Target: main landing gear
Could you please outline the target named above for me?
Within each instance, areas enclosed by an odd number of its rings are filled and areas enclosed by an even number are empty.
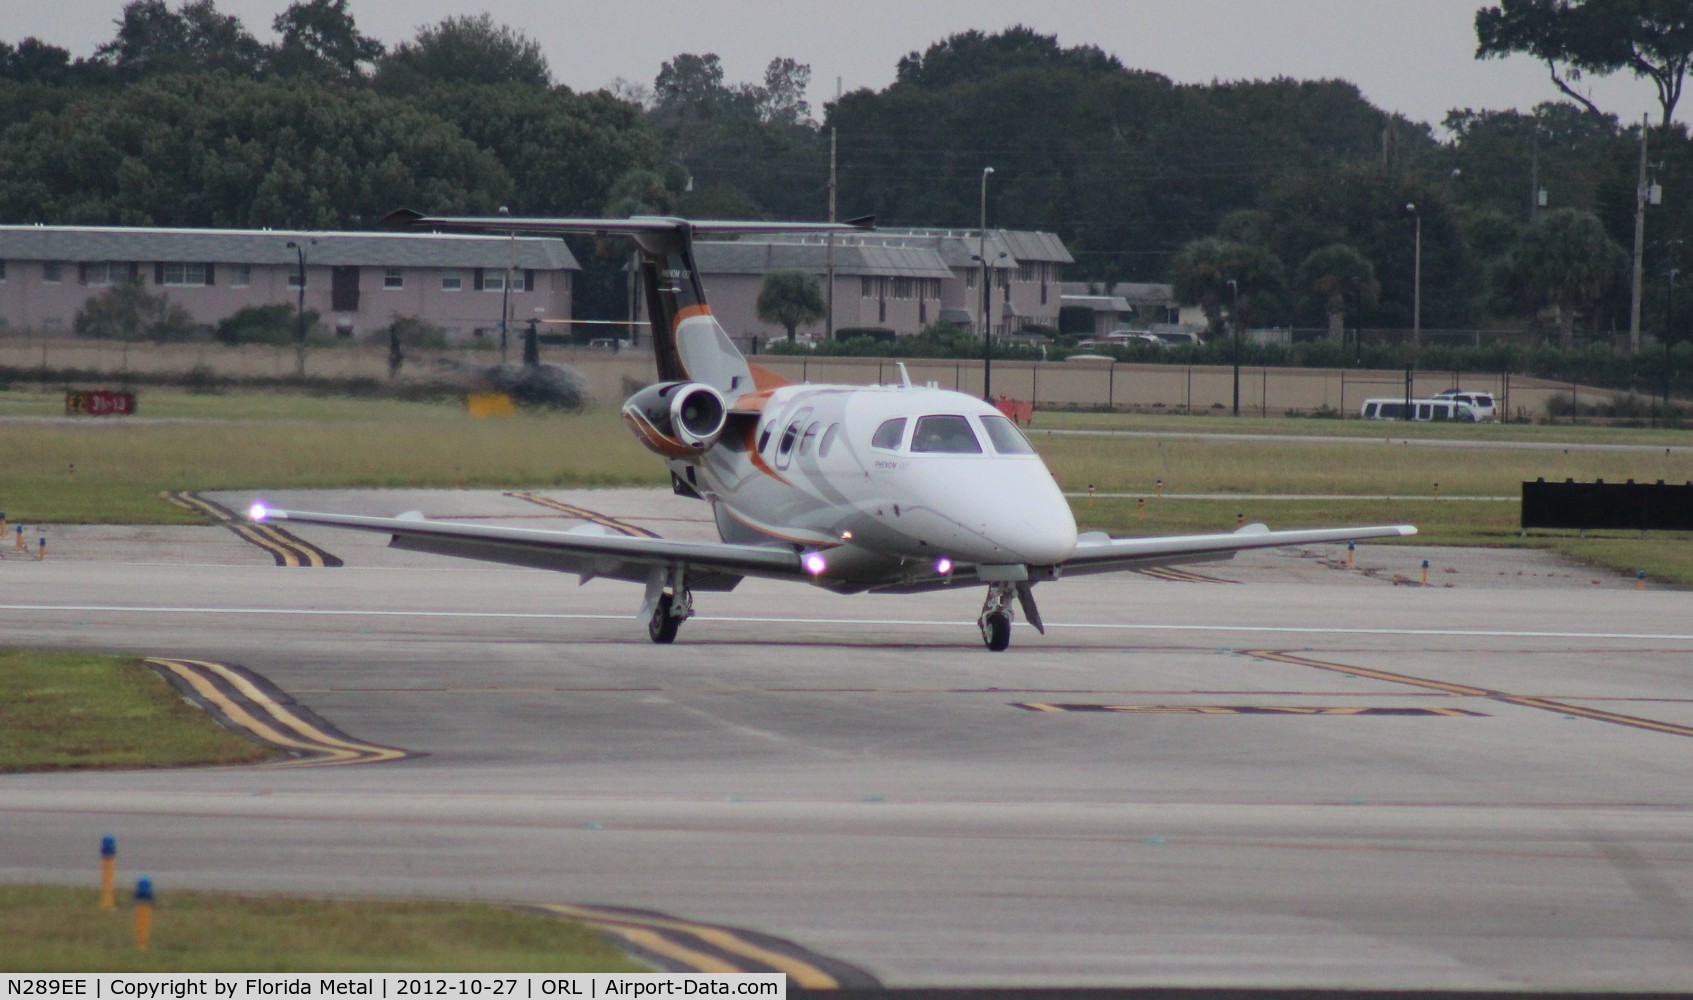
[[[1004,652],[1010,645],[1011,624],[1016,617],[1010,601],[1014,595],[1027,619],[1040,633],[1044,634],[1044,625],[1032,596],[1032,585],[1025,581],[991,583],[978,622],[986,648],[992,652]]]
[[[679,568],[670,572],[658,571],[649,579],[647,600],[649,637],[655,644],[669,644],[674,642],[682,622],[694,615],[691,592],[685,585],[682,572]]]

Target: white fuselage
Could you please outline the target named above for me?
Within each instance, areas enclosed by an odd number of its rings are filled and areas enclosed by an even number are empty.
[[[780,541],[804,550],[816,583],[840,590],[893,588],[944,575],[951,564],[1049,567],[1066,560],[1076,545],[1076,526],[1068,504],[1041,459],[998,410],[966,394],[933,388],[793,385],[732,400],[736,415],[719,441],[699,457],[671,460],[671,468],[712,504],[722,538],[731,542]]]

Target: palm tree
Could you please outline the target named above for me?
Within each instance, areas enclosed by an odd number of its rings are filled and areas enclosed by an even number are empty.
[[[1627,265],[1627,253],[1606,234],[1602,224],[1593,213],[1571,209],[1561,209],[1544,214],[1523,238],[1509,269],[1509,279],[1517,297],[1532,309],[1552,308],[1561,349],[1572,348],[1575,319],[1582,312],[1591,313]]]
[[[825,311],[820,282],[815,275],[795,270],[776,270],[766,275],[756,301],[757,316],[762,320],[784,326],[790,343],[795,340],[797,326],[802,323],[811,323],[823,318]]]
[[[1328,318],[1330,340],[1339,344],[1344,338],[1344,322],[1347,299],[1354,301],[1360,311],[1374,306],[1380,291],[1371,262],[1350,245],[1337,243],[1311,252],[1300,266],[1297,279],[1298,286],[1323,298]]]

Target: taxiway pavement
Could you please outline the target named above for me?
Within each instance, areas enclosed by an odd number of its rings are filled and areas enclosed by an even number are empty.
[[[417,753],[403,762],[350,766],[0,776],[0,880],[87,882],[101,834],[117,834],[125,872],[151,874],[163,894],[176,887],[630,905],[782,936],[899,985],[1251,985],[1450,988],[1679,989],[1693,979],[1693,625],[1688,593],[1648,590],[1536,556],[1361,545],[1359,570],[1344,570],[1344,551],[1278,551],[1196,568],[1210,583],[1126,574],[1041,585],[1048,636],[1018,625],[1009,653],[984,652],[974,626],[978,587],[913,597],[844,597],[752,580],[730,595],[703,595],[674,647],[647,643],[638,587],[391,552],[363,534],[290,527],[347,563],[338,569],[286,568],[222,528],[60,531],[46,561],[0,558],[0,617],[8,645],[119,650],[244,664],[352,736]],[[369,492],[268,496],[299,508],[574,523],[555,510],[499,493]],[[709,532],[698,505],[645,491],[546,492],[550,496],[672,536]],[[1422,557],[1435,559],[1435,587],[1411,587]]]

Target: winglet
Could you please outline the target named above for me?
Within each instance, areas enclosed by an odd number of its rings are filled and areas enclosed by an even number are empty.
[[[423,214],[414,210],[402,208],[393,211],[382,217],[378,224],[385,229],[403,230],[410,229],[420,220],[426,218]]]

